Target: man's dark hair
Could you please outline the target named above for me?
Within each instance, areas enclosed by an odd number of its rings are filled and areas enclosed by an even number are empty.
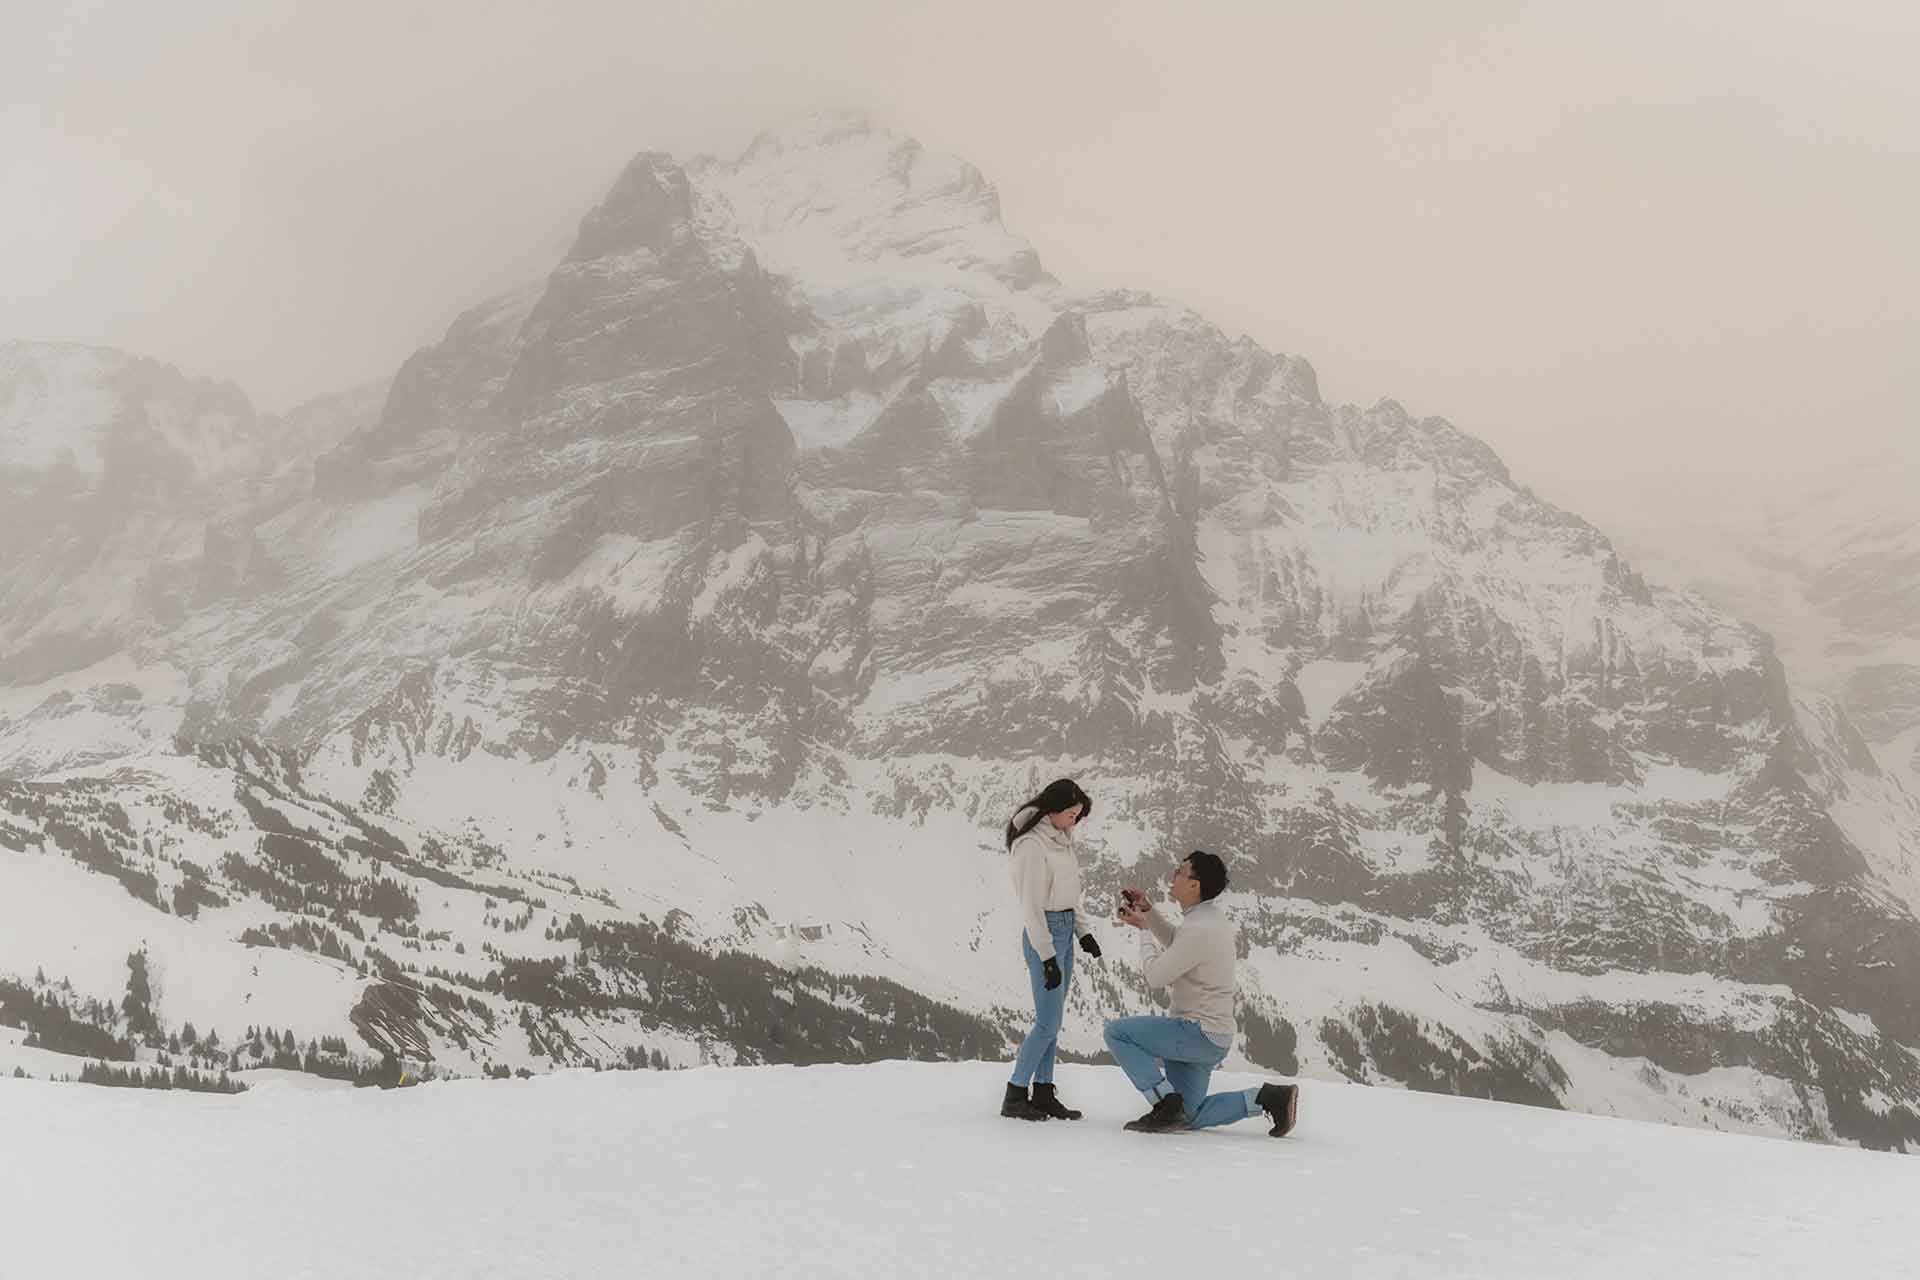
[[[1224,862],[1214,854],[1203,850],[1193,850],[1187,858],[1191,873],[1200,886],[1202,902],[1216,898],[1228,885],[1228,874]]]
[[[1010,820],[1006,829],[1006,844],[1009,849],[1015,840],[1031,831],[1044,817],[1073,808],[1076,804],[1083,807],[1079,816],[1082,821],[1091,813],[1092,802],[1085,792],[1071,779],[1059,779],[1050,783],[1037,795],[1015,809],[1014,819],[1019,820],[1023,812],[1030,809],[1035,811],[1016,827],[1015,821]]]

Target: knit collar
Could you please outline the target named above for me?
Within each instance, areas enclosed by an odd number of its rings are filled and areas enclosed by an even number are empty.
[[[1071,830],[1062,831],[1055,827],[1048,818],[1042,817],[1031,829],[1033,833],[1039,836],[1042,840],[1056,848],[1072,848]],[[1033,811],[1031,806],[1022,810],[1015,820],[1015,827],[1020,826]]]

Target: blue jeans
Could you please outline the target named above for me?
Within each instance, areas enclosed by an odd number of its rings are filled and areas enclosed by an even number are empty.
[[[1041,959],[1027,938],[1025,928],[1021,930],[1022,951],[1029,972],[1035,1005],[1035,1022],[1018,1050],[1010,1083],[1023,1088],[1031,1082],[1052,1083],[1058,1037],[1062,1023],[1067,992],[1072,978],[1075,913],[1071,910],[1045,912],[1045,919],[1062,975],[1061,983],[1051,991],[1045,988]]]
[[[1258,1108],[1252,1100],[1254,1090],[1240,1090],[1208,1096],[1206,1090],[1211,1075],[1229,1052],[1208,1037],[1197,1021],[1163,1016],[1138,1016],[1111,1020],[1105,1024],[1104,1039],[1108,1049],[1135,1087],[1152,1103],[1172,1092],[1180,1093],[1192,1128],[1197,1129],[1232,1123],[1252,1115]]]

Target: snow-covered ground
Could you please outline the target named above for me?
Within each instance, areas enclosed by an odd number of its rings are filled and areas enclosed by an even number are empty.
[[[261,1091],[231,1098],[0,1080],[0,1203],[8,1207],[0,1274],[165,1277],[442,1277],[1131,1275],[1394,1277],[1894,1276],[1920,1274],[1910,1209],[1920,1196],[1920,1160],[1351,1085],[1306,1082],[1297,1135],[1276,1142],[1257,1121],[1205,1133],[1146,1137],[1119,1128],[1143,1107],[1114,1068],[1062,1067],[1061,1094],[1088,1112],[1082,1123],[1021,1124],[995,1115],[1004,1064],[892,1064],[556,1075],[521,1081],[440,1083],[403,1091]],[[1256,1077],[1225,1075],[1220,1087],[1252,1085]]]

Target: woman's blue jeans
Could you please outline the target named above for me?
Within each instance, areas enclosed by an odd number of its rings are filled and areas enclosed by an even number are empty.
[[[1067,993],[1072,980],[1075,912],[1070,910],[1045,912],[1045,919],[1062,975],[1061,983],[1051,991],[1045,988],[1041,959],[1027,938],[1025,929],[1020,930],[1022,950],[1029,972],[1035,1005],[1035,1022],[1018,1050],[1010,1083],[1025,1088],[1030,1082],[1049,1083],[1053,1082],[1057,1040],[1062,1024]]]

